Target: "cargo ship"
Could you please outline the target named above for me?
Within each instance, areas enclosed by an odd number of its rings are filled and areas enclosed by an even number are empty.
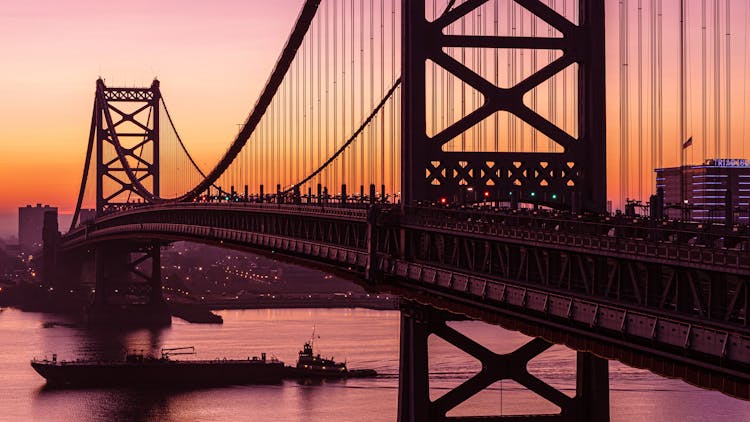
[[[129,353],[120,361],[80,360],[67,361],[58,359],[55,353],[50,360],[32,360],[31,365],[47,382],[51,386],[97,387],[102,386],[169,386],[178,387],[231,385],[261,383],[279,383],[285,378],[286,370],[284,363],[274,358],[267,359],[265,352],[259,357],[249,357],[245,359],[183,360],[171,359],[175,355],[195,354],[194,346],[161,349],[161,357],[148,356],[141,353]]]

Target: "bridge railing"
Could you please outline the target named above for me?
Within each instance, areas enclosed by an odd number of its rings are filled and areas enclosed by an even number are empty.
[[[547,210],[536,210],[524,209],[514,210],[503,208],[458,209],[431,207],[408,207],[405,216],[410,219],[419,218],[425,221],[449,224],[458,222],[465,223],[492,223],[586,234],[598,234],[613,237],[622,237],[673,242],[683,242],[693,246],[702,246],[746,250],[750,250],[750,228],[746,225],[727,226],[723,224],[716,224],[667,220],[654,220],[642,217],[634,217],[585,214],[577,214]]]
[[[367,208],[356,206],[343,206],[339,204],[286,204],[239,202],[190,202],[188,203],[170,203],[143,205],[122,209],[104,215],[93,221],[81,225],[64,236],[66,241],[83,236],[88,232],[109,221],[139,214],[170,210],[198,209],[213,210],[244,210],[267,211],[277,213],[290,213],[311,215],[363,220],[367,218]]]
[[[628,255],[648,260],[659,260],[673,264],[687,264],[695,266],[719,267],[739,274],[750,275],[750,239],[746,228],[652,220],[617,217],[606,217],[527,211],[482,212],[461,210],[409,208],[402,218],[402,223],[414,226],[511,239],[520,242],[534,242],[562,248],[581,248],[605,254]]]

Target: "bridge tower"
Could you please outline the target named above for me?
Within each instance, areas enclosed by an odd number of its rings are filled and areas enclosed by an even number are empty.
[[[117,88],[107,87],[102,79],[97,79],[92,128],[95,132],[96,148],[96,207],[97,215],[123,208],[140,201],[149,202],[160,195],[159,172],[159,105],[161,98],[158,80],[154,80],[150,88]]]
[[[498,36],[490,35],[447,35],[446,28],[483,6],[487,0],[469,0],[447,10],[434,21],[428,21],[425,15],[425,1],[404,1],[402,5],[402,186],[403,204],[408,205],[420,200],[438,201],[443,198],[452,202],[462,197],[467,189],[492,193],[492,198],[530,202],[543,198],[557,198],[547,204],[554,207],[597,212],[606,211],[606,174],[604,38],[604,0],[580,0],[579,23],[575,24],[538,0],[513,0],[536,18],[547,23],[561,33],[561,37]],[[507,112],[526,123],[557,144],[559,152],[512,151],[508,152],[489,151],[469,152],[445,151],[446,144],[497,112]],[[559,57],[513,86],[502,88],[449,55],[444,49],[451,48],[553,50],[562,52]],[[483,100],[482,106],[429,137],[426,131],[428,111],[426,67],[429,60],[477,91]],[[577,139],[524,104],[524,95],[572,65],[577,65],[578,99]]]
[[[426,1],[402,0],[402,193],[404,206],[419,201],[458,201],[468,188],[507,195],[507,200],[532,202],[532,197],[559,198],[549,206],[577,211],[603,212],[606,208],[606,172],[604,40],[604,0],[580,0],[577,25],[539,0],[513,0],[520,6],[561,33],[561,38],[542,37],[446,34],[446,28],[483,6],[487,0],[471,0],[455,5],[451,2],[444,13],[431,21],[426,18]],[[447,326],[446,321],[457,318],[408,301],[402,307],[400,354],[399,422],[451,420],[447,412],[496,381],[512,379],[556,405],[561,410],[559,415],[524,416],[522,420],[609,421],[608,361],[588,353],[578,353],[576,397],[571,398],[530,375],[525,364],[551,345],[542,339],[534,339],[511,354],[498,355]],[[557,144],[559,152],[499,151],[467,152],[444,151],[444,146],[482,121],[501,111],[512,114]],[[560,50],[560,56],[513,86],[503,89],[449,55],[444,49],[452,48]],[[478,108],[430,137],[427,133],[427,66],[429,60],[478,92],[484,101]],[[573,64],[578,65],[577,76],[578,86],[577,139],[524,104],[524,95]],[[427,337],[431,335],[440,337],[481,361],[483,371],[432,402],[429,393]],[[521,420],[495,416],[491,420]]]
[[[147,88],[107,87],[102,79],[96,81],[96,90],[88,156],[95,150],[96,210],[97,218],[112,212],[136,206],[140,203],[149,203],[159,198],[160,194],[159,172],[160,168],[159,132],[161,95],[157,79]],[[91,257],[94,261],[95,295],[88,314],[90,323],[121,323],[128,324],[169,325],[171,318],[162,294],[160,250],[161,244],[157,241],[123,241],[113,243],[105,243],[97,245]]]

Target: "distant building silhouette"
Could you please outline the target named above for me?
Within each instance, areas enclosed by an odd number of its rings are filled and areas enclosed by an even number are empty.
[[[26,207],[19,207],[19,224],[18,228],[19,250],[22,252],[31,252],[42,248],[42,231],[44,220],[44,216],[46,212],[50,212],[54,214],[54,219],[57,220],[58,216],[58,208],[47,205],[36,204],[35,208],[28,204]]]

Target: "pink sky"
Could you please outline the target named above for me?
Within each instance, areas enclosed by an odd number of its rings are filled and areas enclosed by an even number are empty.
[[[148,86],[154,77],[160,78],[162,92],[181,135],[201,166],[209,170],[232,139],[239,123],[244,121],[279,54],[303,0],[249,1],[245,0],[179,1],[134,0],[122,3],[81,0],[52,1],[48,0],[11,1],[4,2],[0,11],[0,223],[0,234],[15,233],[15,208],[28,203],[44,202],[59,206],[64,214],[74,207],[86,146],[95,81],[101,75],[110,86]],[[608,118],[610,158],[617,148],[618,116],[617,0],[607,0]],[[735,0],[733,19],[734,44],[742,52],[746,47],[745,29],[749,6],[743,1]],[[665,75],[674,70],[676,43],[675,22],[665,22]],[[675,155],[672,140],[675,120],[671,114],[665,128],[670,139],[666,154]],[[735,114],[744,113],[744,86],[737,85]],[[615,186],[618,160],[610,160],[610,190]],[[736,78],[743,78],[743,56],[733,60]],[[744,126],[740,121],[732,126],[737,140],[745,139]],[[674,91],[666,90],[665,108],[674,109]],[[695,24],[698,1],[690,0],[689,18]],[[677,0],[664,0],[665,15],[676,10]],[[636,20],[631,12],[631,32],[635,34]],[[693,32],[691,41],[695,47],[699,41]],[[690,134],[700,130],[691,122]]]
[[[64,212],[73,208],[85,153],[95,81],[100,75],[112,86],[148,86],[155,76],[162,80],[162,90],[180,131],[202,166],[209,167],[226,146],[236,130],[236,124],[244,120],[278,55],[299,10],[300,0],[253,1],[217,0],[200,2],[135,0],[124,3],[81,0],[61,1],[30,0],[5,2],[0,10],[0,168],[0,214],[15,215],[15,208],[26,203],[44,202],[60,206]]]

